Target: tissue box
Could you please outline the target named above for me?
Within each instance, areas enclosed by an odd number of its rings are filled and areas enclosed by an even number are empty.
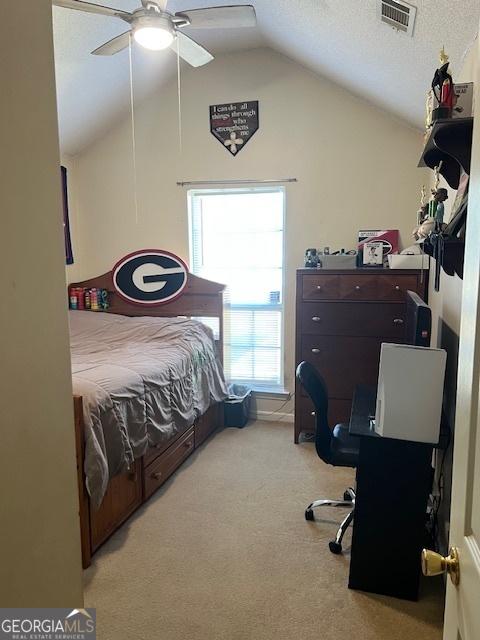
[[[397,254],[393,255],[388,255],[388,264],[390,269],[420,269],[429,270],[429,256],[425,254],[417,254],[413,255],[403,254]]]

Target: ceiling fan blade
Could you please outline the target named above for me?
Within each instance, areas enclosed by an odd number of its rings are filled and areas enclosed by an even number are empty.
[[[93,51],[92,54],[95,55],[106,56],[113,55],[128,47],[131,32],[130,30],[120,35],[115,37]]]
[[[53,5],[65,8],[113,17],[117,17],[131,22],[132,14],[125,11],[88,2],[85,2],[81,0],[52,0]]]
[[[191,28],[230,28],[255,27],[257,23],[255,10],[252,5],[238,5],[234,6],[226,6],[187,10],[180,12],[174,15],[179,18],[184,17],[189,19]]]
[[[177,52],[177,45],[178,47],[178,55],[193,67],[199,67],[208,63],[214,59],[213,55],[187,35],[177,30],[176,35],[176,39],[170,47],[173,51]]]

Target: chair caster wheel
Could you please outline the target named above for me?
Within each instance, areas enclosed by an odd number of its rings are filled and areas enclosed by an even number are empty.
[[[308,521],[314,521],[314,514],[313,510],[306,509],[308,510],[305,511],[305,519]]]
[[[332,553],[337,555],[342,553],[342,545],[338,543],[335,541],[330,541],[329,544],[329,548]]]
[[[346,501],[352,502],[352,498],[349,492],[347,491],[345,491],[343,495],[343,500]]]

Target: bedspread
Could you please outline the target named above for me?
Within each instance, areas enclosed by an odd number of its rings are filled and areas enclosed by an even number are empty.
[[[98,507],[103,499],[110,478],[128,469],[134,460],[144,454],[148,447],[169,440],[207,410],[211,403],[222,401],[228,395],[222,369],[216,357],[213,335],[209,328],[197,321],[184,318],[131,317],[86,311],[70,311],[70,328],[73,392],[83,397],[83,413],[85,428],[85,458],[84,465],[87,488],[94,506]]]

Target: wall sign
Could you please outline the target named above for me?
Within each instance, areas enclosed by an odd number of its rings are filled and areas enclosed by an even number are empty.
[[[259,128],[259,101],[248,101],[246,102],[230,103],[210,106],[210,124],[211,132],[234,157],[247,143],[253,136]]]
[[[167,251],[146,249],[129,254],[117,262],[112,271],[113,283],[116,292],[121,297],[131,303],[146,306],[154,306],[170,302],[181,295],[187,283],[188,273],[188,267],[181,258]]]

